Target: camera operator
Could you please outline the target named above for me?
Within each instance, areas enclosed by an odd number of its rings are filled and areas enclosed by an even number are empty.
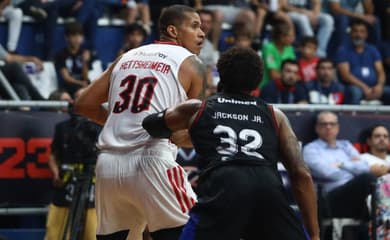
[[[70,207],[76,196],[75,189],[78,189],[76,185],[80,182],[79,177],[82,174],[90,174],[91,181],[88,196],[88,209],[86,212],[86,219],[84,227],[83,240],[96,239],[96,212],[94,206],[94,168],[96,161],[97,154],[96,141],[101,127],[83,117],[74,114],[70,105],[69,110],[70,118],[56,125],[53,141],[51,147],[52,152],[49,162],[49,167],[53,174],[54,195],[49,208],[47,219],[45,240],[55,240],[62,239],[70,211]]]

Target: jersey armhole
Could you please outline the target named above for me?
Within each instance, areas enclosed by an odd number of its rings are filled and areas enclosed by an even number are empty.
[[[199,109],[194,119],[189,128],[190,131],[197,123],[202,115],[207,101],[205,100],[203,100]]]
[[[279,135],[279,128],[276,118],[273,106],[272,105],[268,105],[268,107],[270,111],[271,115],[274,128],[277,135],[278,137]]]

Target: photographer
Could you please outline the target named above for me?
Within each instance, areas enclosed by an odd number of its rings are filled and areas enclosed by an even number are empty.
[[[53,141],[51,147],[52,150],[49,162],[49,167],[53,174],[54,195],[50,205],[47,219],[45,240],[54,240],[62,239],[67,223],[68,216],[72,214],[71,203],[82,194],[77,192],[81,185],[82,177],[88,176],[88,187],[88,201],[85,207],[89,209],[86,212],[86,220],[84,226],[83,240],[96,239],[96,214],[94,206],[94,167],[96,162],[97,150],[95,146],[100,127],[87,119],[80,116],[76,115],[70,110],[70,118],[56,125]]]

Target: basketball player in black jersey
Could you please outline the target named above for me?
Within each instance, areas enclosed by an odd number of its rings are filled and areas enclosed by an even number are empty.
[[[208,240],[212,239],[235,240],[243,239],[248,240],[256,239],[269,240],[290,240],[307,239],[300,221],[289,205],[283,185],[277,170],[277,162],[281,161],[288,171],[292,186],[292,190],[299,207],[309,239],[319,240],[319,229],[317,219],[317,209],[315,193],[311,176],[303,161],[299,144],[286,116],[279,110],[248,94],[257,87],[263,75],[262,61],[254,50],[241,48],[233,48],[221,55],[217,66],[220,76],[220,92],[204,101],[190,100],[173,108],[168,109],[160,113],[150,115],[144,119],[143,126],[154,137],[169,137],[177,130],[188,129],[194,147],[200,158],[209,160],[207,168],[200,178],[198,188],[198,201],[190,213],[190,219],[184,229],[180,239],[185,240],[197,239]]]

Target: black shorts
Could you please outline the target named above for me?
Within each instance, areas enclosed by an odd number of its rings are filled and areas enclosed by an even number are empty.
[[[199,184],[198,189],[198,203],[190,210],[190,218],[184,229],[180,239],[185,240],[199,239],[206,240],[237,240],[242,239],[249,240],[253,239],[272,240],[300,240],[306,239],[304,232],[302,223],[299,219],[297,213],[290,207],[284,187],[276,169],[268,166],[261,166],[236,165],[232,166],[225,166],[215,169],[204,177]]]

